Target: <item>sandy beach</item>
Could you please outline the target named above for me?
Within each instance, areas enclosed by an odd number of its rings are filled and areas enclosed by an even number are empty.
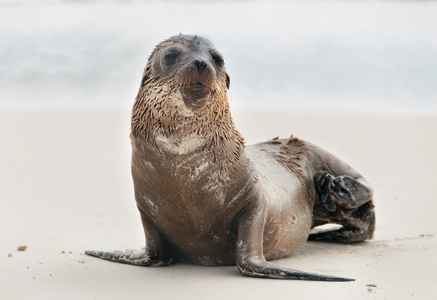
[[[437,292],[437,200],[437,100],[437,51],[436,1],[236,1],[0,0],[0,299],[340,299],[434,299]],[[257,279],[242,277],[236,267],[208,267],[180,264],[162,268],[144,268],[107,262],[83,254],[84,250],[115,250],[140,249],[144,244],[144,234],[134,199],[130,167],[130,108],[137,92],[147,57],[158,42],[179,32],[198,34],[210,39],[224,56],[231,80],[230,99],[235,123],[248,144],[293,135],[312,142],[334,153],[358,170],[374,186],[377,224],[373,241],[351,245],[309,242],[294,256],[278,261],[280,265],[305,271],[355,278],[355,282],[337,283]],[[26,251],[16,251],[19,246],[27,246]]]
[[[144,268],[112,263],[85,256],[82,252],[87,249],[117,250],[140,249],[144,241],[141,223],[134,203],[130,169],[129,110],[84,110],[44,111],[0,111],[0,201],[2,208],[0,212],[0,299],[263,299],[270,298],[305,299],[432,299],[437,291],[434,283],[437,279],[436,200],[437,141],[435,134],[437,119],[435,115],[401,115],[318,112],[234,111],[237,126],[249,144],[277,136],[287,137],[291,134],[313,142],[340,156],[361,172],[374,186],[377,217],[375,237],[371,242],[349,245],[309,242],[295,255],[279,261],[281,265],[302,270],[356,278],[356,282],[338,283],[255,279],[242,277],[235,267],[207,267],[179,264],[162,268]],[[28,245],[27,251],[17,251],[17,246]]]

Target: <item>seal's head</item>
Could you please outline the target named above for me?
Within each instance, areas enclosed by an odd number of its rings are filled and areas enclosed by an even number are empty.
[[[229,87],[229,77],[226,72],[222,55],[215,49],[211,42],[204,38],[193,35],[179,35],[173,36],[157,45],[150,56],[143,75],[142,88],[147,89],[153,89],[159,86],[167,91],[169,96],[173,97],[173,105],[181,99],[186,108],[185,113],[189,110],[194,113],[202,111],[208,107],[217,97],[222,97]]]
[[[223,57],[207,39],[193,35],[179,35],[171,37],[157,45],[151,54],[145,68],[140,88],[133,107],[131,123],[131,138],[140,137],[152,142],[156,137],[177,138],[185,138],[189,136],[196,138],[209,136],[209,145],[217,145],[220,140],[223,149],[228,146],[232,148],[229,152],[237,157],[244,146],[243,138],[235,129],[231,116],[227,94],[230,81],[225,69]]]

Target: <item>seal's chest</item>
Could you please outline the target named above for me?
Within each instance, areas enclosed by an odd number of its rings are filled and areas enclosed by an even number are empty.
[[[178,214],[180,218],[186,218],[196,220],[202,220],[209,215],[216,216],[217,212],[221,212],[227,208],[235,195],[231,194],[229,187],[232,180],[219,170],[205,166],[201,164],[194,167],[179,168],[177,171],[176,170],[171,194],[166,195],[170,201],[175,205],[171,208],[177,210],[173,212]],[[211,218],[206,218],[205,223],[211,223]]]
[[[205,144],[207,140],[206,136],[193,133],[182,136],[173,136],[161,135],[159,134],[155,136],[156,142],[158,144],[159,148],[170,154],[179,155],[184,155],[192,153],[196,151],[197,152],[202,151],[201,149]]]

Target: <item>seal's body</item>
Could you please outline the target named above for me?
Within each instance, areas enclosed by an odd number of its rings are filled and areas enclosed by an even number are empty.
[[[146,266],[166,265],[176,260],[207,265],[227,265],[236,264],[244,275],[258,277],[341,281],[349,279],[303,272],[281,268],[266,261],[291,255],[304,244],[308,237],[313,240],[345,242],[360,242],[372,237],[375,222],[372,201],[372,190],[364,179],[344,162],[314,145],[296,138],[278,139],[246,147],[231,118],[227,96],[230,80],[224,68],[223,58],[210,42],[197,36],[178,35],[158,44],[150,57],[145,69],[141,86],[133,108],[131,132],[132,148],[132,172],[136,199],[146,236],[146,247],[144,251],[130,253],[86,251],[87,254],[114,261]],[[340,229],[310,234],[311,228],[327,223],[335,223],[343,225]]]

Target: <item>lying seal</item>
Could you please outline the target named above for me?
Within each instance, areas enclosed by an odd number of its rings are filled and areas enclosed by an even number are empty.
[[[356,171],[334,156],[314,145],[296,138],[276,139],[246,147],[242,137],[235,128],[230,112],[227,95],[230,81],[226,72],[222,56],[208,40],[197,36],[179,35],[170,38],[157,45],[149,58],[133,109],[131,123],[132,159],[132,173],[136,200],[146,236],[145,250],[137,252],[116,252],[86,251],[86,254],[118,262],[144,266],[167,265],[176,260],[206,265],[237,265],[243,275],[257,277],[336,281],[347,281],[351,279],[315,274],[282,268],[266,261],[290,256],[308,240],[329,241],[349,243],[363,241],[372,237],[375,219],[372,201],[372,191],[368,184]],[[311,228],[328,223],[342,224],[340,229],[310,234]]]

